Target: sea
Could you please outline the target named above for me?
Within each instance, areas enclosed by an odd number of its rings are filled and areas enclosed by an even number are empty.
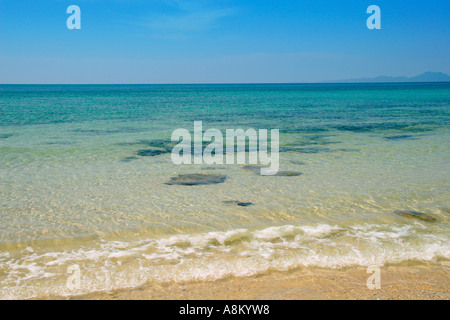
[[[450,260],[450,83],[379,83],[375,84],[240,84],[144,85],[0,85],[0,299],[22,299],[78,296],[92,293],[134,288],[154,284],[214,281],[230,277],[253,277],[269,273],[316,267],[334,269],[444,262]],[[257,166],[248,164],[173,164],[171,150],[178,143],[171,139],[173,131],[181,127],[193,133],[195,121],[202,121],[203,129],[279,130],[280,175],[260,176]]]

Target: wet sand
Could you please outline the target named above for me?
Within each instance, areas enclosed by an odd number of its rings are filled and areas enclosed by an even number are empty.
[[[143,299],[158,300],[175,299],[198,300],[218,299],[231,300],[292,300],[343,299],[349,300],[356,299],[382,299],[441,299],[448,300],[450,296],[450,263],[448,261],[437,264],[406,266],[389,266],[381,267],[381,289],[367,289],[367,279],[371,274],[367,273],[365,268],[355,268],[340,270],[336,270],[316,268],[308,268],[284,272],[274,272],[255,277],[241,278],[232,277],[212,282],[177,283],[158,285],[149,285],[135,289],[104,293],[97,293],[78,297],[74,299]]]

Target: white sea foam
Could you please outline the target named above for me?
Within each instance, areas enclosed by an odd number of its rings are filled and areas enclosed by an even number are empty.
[[[82,247],[71,251],[39,252],[38,248],[23,250],[20,256],[12,256],[5,252],[0,252],[1,298],[28,298],[33,296],[81,294],[96,291],[135,287],[148,282],[159,282],[215,280],[228,276],[248,276],[266,272],[270,270],[287,270],[300,267],[316,266],[330,268],[340,268],[352,266],[384,265],[388,263],[398,263],[409,260],[433,261],[439,258],[450,259],[450,246],[446,230],[433,227],[433,233],[424,224],[417,223],[409,225],[388,225],[360,224],[347,227],[323,224],[304,226],[291,225],[271,227],[260,230],[239,229],[221,232],[187,235],[177,235],[160,239],[139,240],[134,243],[115,241],[102,241],[90,247]],[[66,288],[67,268],[72,265],[79,265],[81,272],[81,288],[74,291]]]

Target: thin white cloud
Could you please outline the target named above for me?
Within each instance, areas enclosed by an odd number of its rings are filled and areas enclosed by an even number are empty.
[[[212,7],[203,2],[193,1],[165,0],[166,10],[159,9],[159,13],[153,12],[150,13],[139,21],[139,24],[148,28],[155,37],[172,38],[185,38],[194,33],[219,27],[221,19],[235,15],[239,10],[236,8],[224,8]]]
[[[169,32],[182,32],[182,33],[212,28],[218,26],[218,21],[222,18],[234,15],[236,13],[236,9],[232,8],[226,8],[228,9],[208,10],[193,12],[185,12],[180,14],[168,15],[161,15],[150,18],[148,22],[143,24],[154,30]]]

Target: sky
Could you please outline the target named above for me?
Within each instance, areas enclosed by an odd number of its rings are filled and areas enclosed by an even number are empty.
[[[444,0],[385,0],[200,0],[196,1],[182,0],[0,0],[0,83],[30,84],[121,83],[274,83],[315,82],[378,76],[412,76],[428,71],[450,73],[450,1]],[[381,30],[369,30],[365,24],[370,15],[366,11],[371,4],[381,8]],[[66,11],[71,4],[81,8],[81,29],[68,30],[66,23],[70,15]]]

